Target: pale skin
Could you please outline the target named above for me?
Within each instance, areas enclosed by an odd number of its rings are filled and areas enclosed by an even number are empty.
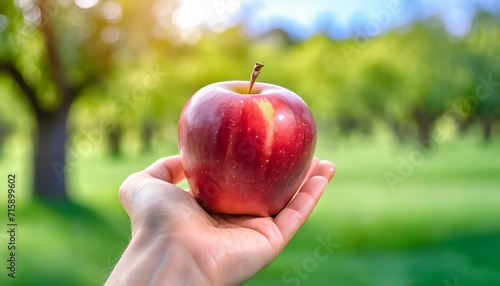
[[[185,177],[179,155],[160,159],[144,170],[128,177],[120,187],[119,198],[130,218],[132,231],[131,241],[107,281],[105,285],[239,285],[246,281],[273,261],[308,218],[335,172],[335,167],[329,162],[314,158],[301,188],[292,201],[276,217],[263,217],[209,214],[198,205],[189,190],[183,190],[176,186]]]

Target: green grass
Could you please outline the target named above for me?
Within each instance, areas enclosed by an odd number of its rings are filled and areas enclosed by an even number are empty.
[[[248,285],[456,285],[491,285],[500,284],[500,258],[500,162],[500,144],[496,142],[486,145],[471,138],[440,143],[413,166],[413,170],[404,176],[404,181],[391,188],[384,175],[387,171],[397,174],[401,160],[408,160],[418,149],[411,145],[399,147],[380,139],[355,138],[334,142],[332,138],[321,138],[316,154],[320,157],[334,162],[339,170],[309,220],[275,261],[245,284]],[[13,170],[20,175],[22,191],[18,214],[18,279],[7,280],[5,267],[0,267],[0,285],[102,285],[130,237],[128,219],[117,200],[117,190],[126,176],[145,167],[161,156],[177,153],[173,144],[163,150],[147,154],[137,154],[115,159],[99,155],[97,151],[86,157],[80,158],[76,167],[70,174],[71,204],[56,204],[30,199],[26,192],[28,174],[26,161],[18,161],[23,152],[13,154],[17,160],[14,164],[11,157],[0,161],[2,175]],[[317,240],[332,240],[340,245],[326,257],[315,258],[315,250],[322,245]],[[3,244],[6,236],[4,230],[0,235],[0,258],[3,262],[7,254]],[[5,212],[5,205],[1,203],[0,214]],[[321,248],[319,254],[327,255]]]
[[[400,157],[406,158],[418,149],[411,146],[395,147],[382,141],[359,143],[353,141],[341,142],[340,146],[322,143],[317,153],[321,157],[334,161],[339,170],[310,219],[275,262],[248,282],[247,285],[299,285],[448,285],[453,285],[456,278],[459,285],[492,285],[500,283],[500,261],[495,253],[500,253],[500,159],[500,148],[498,144],[484,145],[473,140],[445,142],[437,146],[424,158],[395,190],[391,190],[384,176],[385,171],[397,173]],[[340,245],[327,260],[313,263],[314,250],[319,244],[315,239],[329,237]],[[282,278],[284,274],[294,269],[293,265],[303,268],[301,275],[298,271]]]

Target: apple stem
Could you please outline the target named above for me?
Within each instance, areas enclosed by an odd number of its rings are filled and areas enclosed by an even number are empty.
[[[252,88],[255,82],[255,81],[260,73],[261,68],[265,66],[262,63],[258,62],[256,62],[254,66],[253,70],[251,74],[250,85],[249,84],[248,94],[251,94]]]

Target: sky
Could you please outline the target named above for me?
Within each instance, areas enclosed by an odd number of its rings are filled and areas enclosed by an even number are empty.
[[[341,39],[356,36],[361,33],[371,37],[393,28],[403,26],[413,21],[436,17],[442,21],[447,31],[453,36],[462,36],[468,32],[473,18],[477,10],[481,9],[496,13],[500,13],[500,1],[496,0],[354,0],[347,1],[333,0],[318,0],[312,1],[297,0],[181,0],[181,6],[174,17],[174,23],[180,28],[187,33],[200,30],[202,27],[219,32],[242,21],[246,33],[252,36],[256,36],[277,28],[283,29],[293,38],[298,40],[307,38],[320,31],[326,33],[332,38]]]

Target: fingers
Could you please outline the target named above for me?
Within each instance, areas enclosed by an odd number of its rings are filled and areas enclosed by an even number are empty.
[[[313,157],[311,164],[301,184],[301,186],[310,178],[312,173],[313,173],[320,161],[317,157]]]
[[[336,170],[334,165],[328,161],[324,160],[323,160],[321,161],[320,161],[317,167],[314,171],[314,172],[311,176],[311,177],[316,176],[321,176],[325,178],[329,181],[333,178],[334,175]]]
[[[310,177],[301,188],[290,204],[277,215],[274,221],[275,223],[282,233],[285,244],[282,246],[284,247],[307,219],[316,205],[326,186],[333,176],[335,172],[335,167],[329,161],[321,161],[312,172]]]
[[[312,161],[307,173],[306,178],[309,178],[310,176],[316,168],[320,161],[317,157],[313,157]]]
[[[179,155],[167,157],[158,160],[141,172],[135,173],[129,176],[122,184],[119,191],[119,197],[126,210],[131,207],[129,205],[133,197],[141,189],[152,179],[158,179],[164,182],[175,184],[182,180],[184,177],[184,173]]]
[[[124,208],[133,222],[137,220],[137,215],[147,209],[152,209],[152,206],[156,204],[165,197],[165,193],[169,192],[168,188],[177,188],[172,185],[177,183],[184,178],[184,173],[179,155],[162,158],[158,160],[144,170],[130,175],[123,183],[119,191],[119,198]]]
[[[174,184],[176,184],[186,177],[185,176],[181,161],[180,155],[174,155],[176,156],[171,156],[159,159],[154,163],[141,172],[152,177]]]

